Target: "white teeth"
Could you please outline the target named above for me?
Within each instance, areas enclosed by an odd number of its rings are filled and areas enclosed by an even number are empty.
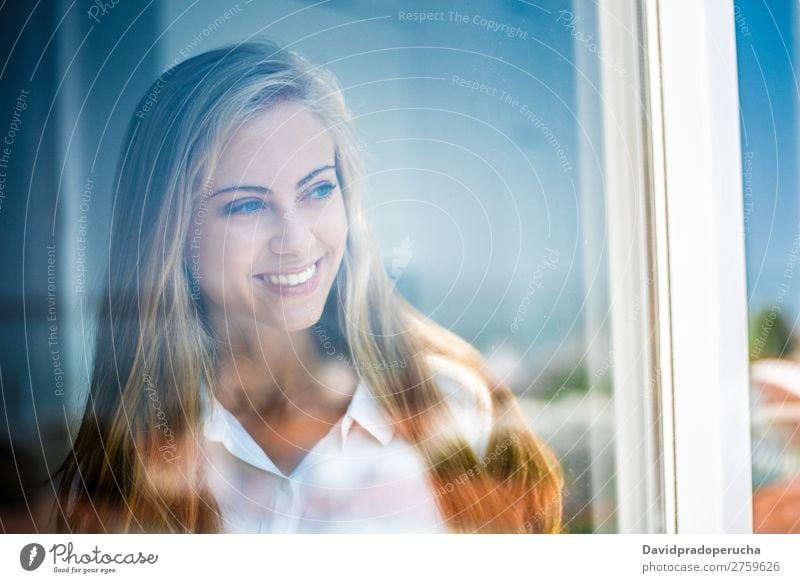
[[[287,276],[281,275],[278,276],[274,275],[270,275],[266,276],[271,283],[286,286],[295,286],[304,283],[313,276],[316,270],[316,263],[310,266],[306,271],[298,274],[292,274]]]

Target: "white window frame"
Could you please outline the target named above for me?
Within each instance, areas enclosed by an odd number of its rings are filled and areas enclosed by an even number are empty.
[[[614,468],[616,475],[616,531],[622,533],[650,533],[667,531],[671,507],[665,500],[665,476],[672,475],[660,454],[663,448],[660,428],[657,335],[660,320],[653,310],[657,275],[653,269],[655,250],[651,236],[653,229],[648,147],[647,69],[642,67],[644,43],[639,0],[600,0],[597,6],[600,45],[599,58],[602,90],[603,158],[608,254],[611,357],[613,374],[614,430],[613,434]]]
[[[614,387],[614,436],[617,532],[752,533],[752,486],[744,231],[735,25],[732,0],[598,0],[597,13],[601,53],[603,139]]]
[[[667,533],[752,533],[752,485],[747,334],[747,312],[738,89],[733,0],[644,0],[647,36],[653,172],[652,194],[654,203],[659,331],[662,425],[665,462],[673,466],[664,489],[668,515]]]

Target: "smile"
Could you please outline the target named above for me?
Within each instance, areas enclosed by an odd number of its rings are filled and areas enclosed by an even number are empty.
[[[286,275],[284,274],[262,274],[260,277],[271,283],[286,286],[293,286],[302,284],[309,280],[315,274],[319,260],[302,271]]]
[[[255,277],[265,284],[268,289],[280,295],[305,295],[313,292],[316,288],[319,281],[319,274],[322,257],[319,260],[302,270],[294,273],[287,274],[283,273],[279,274],[261,274]]]

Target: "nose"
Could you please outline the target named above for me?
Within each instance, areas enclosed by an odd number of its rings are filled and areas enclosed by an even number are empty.
[[[282,214],[277,230],[270,238],[268,246],[270,251],[277,255],[283,255],[297,257],[304,257],[308,254],[313,242],[313,236],[310,228],[296,210],[295,207],[291,207]]]

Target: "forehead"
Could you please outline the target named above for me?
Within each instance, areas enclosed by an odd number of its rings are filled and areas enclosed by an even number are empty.
[[[247,179],[272,184],[299,178],[321,165],[334,163],[335,146],[330,133],[316,114],[303,105],[295,102],[281,102],[258,114],[240,126],[226,143],[222,152],[215,176],[215,183],[226,181],[243,182]]]

